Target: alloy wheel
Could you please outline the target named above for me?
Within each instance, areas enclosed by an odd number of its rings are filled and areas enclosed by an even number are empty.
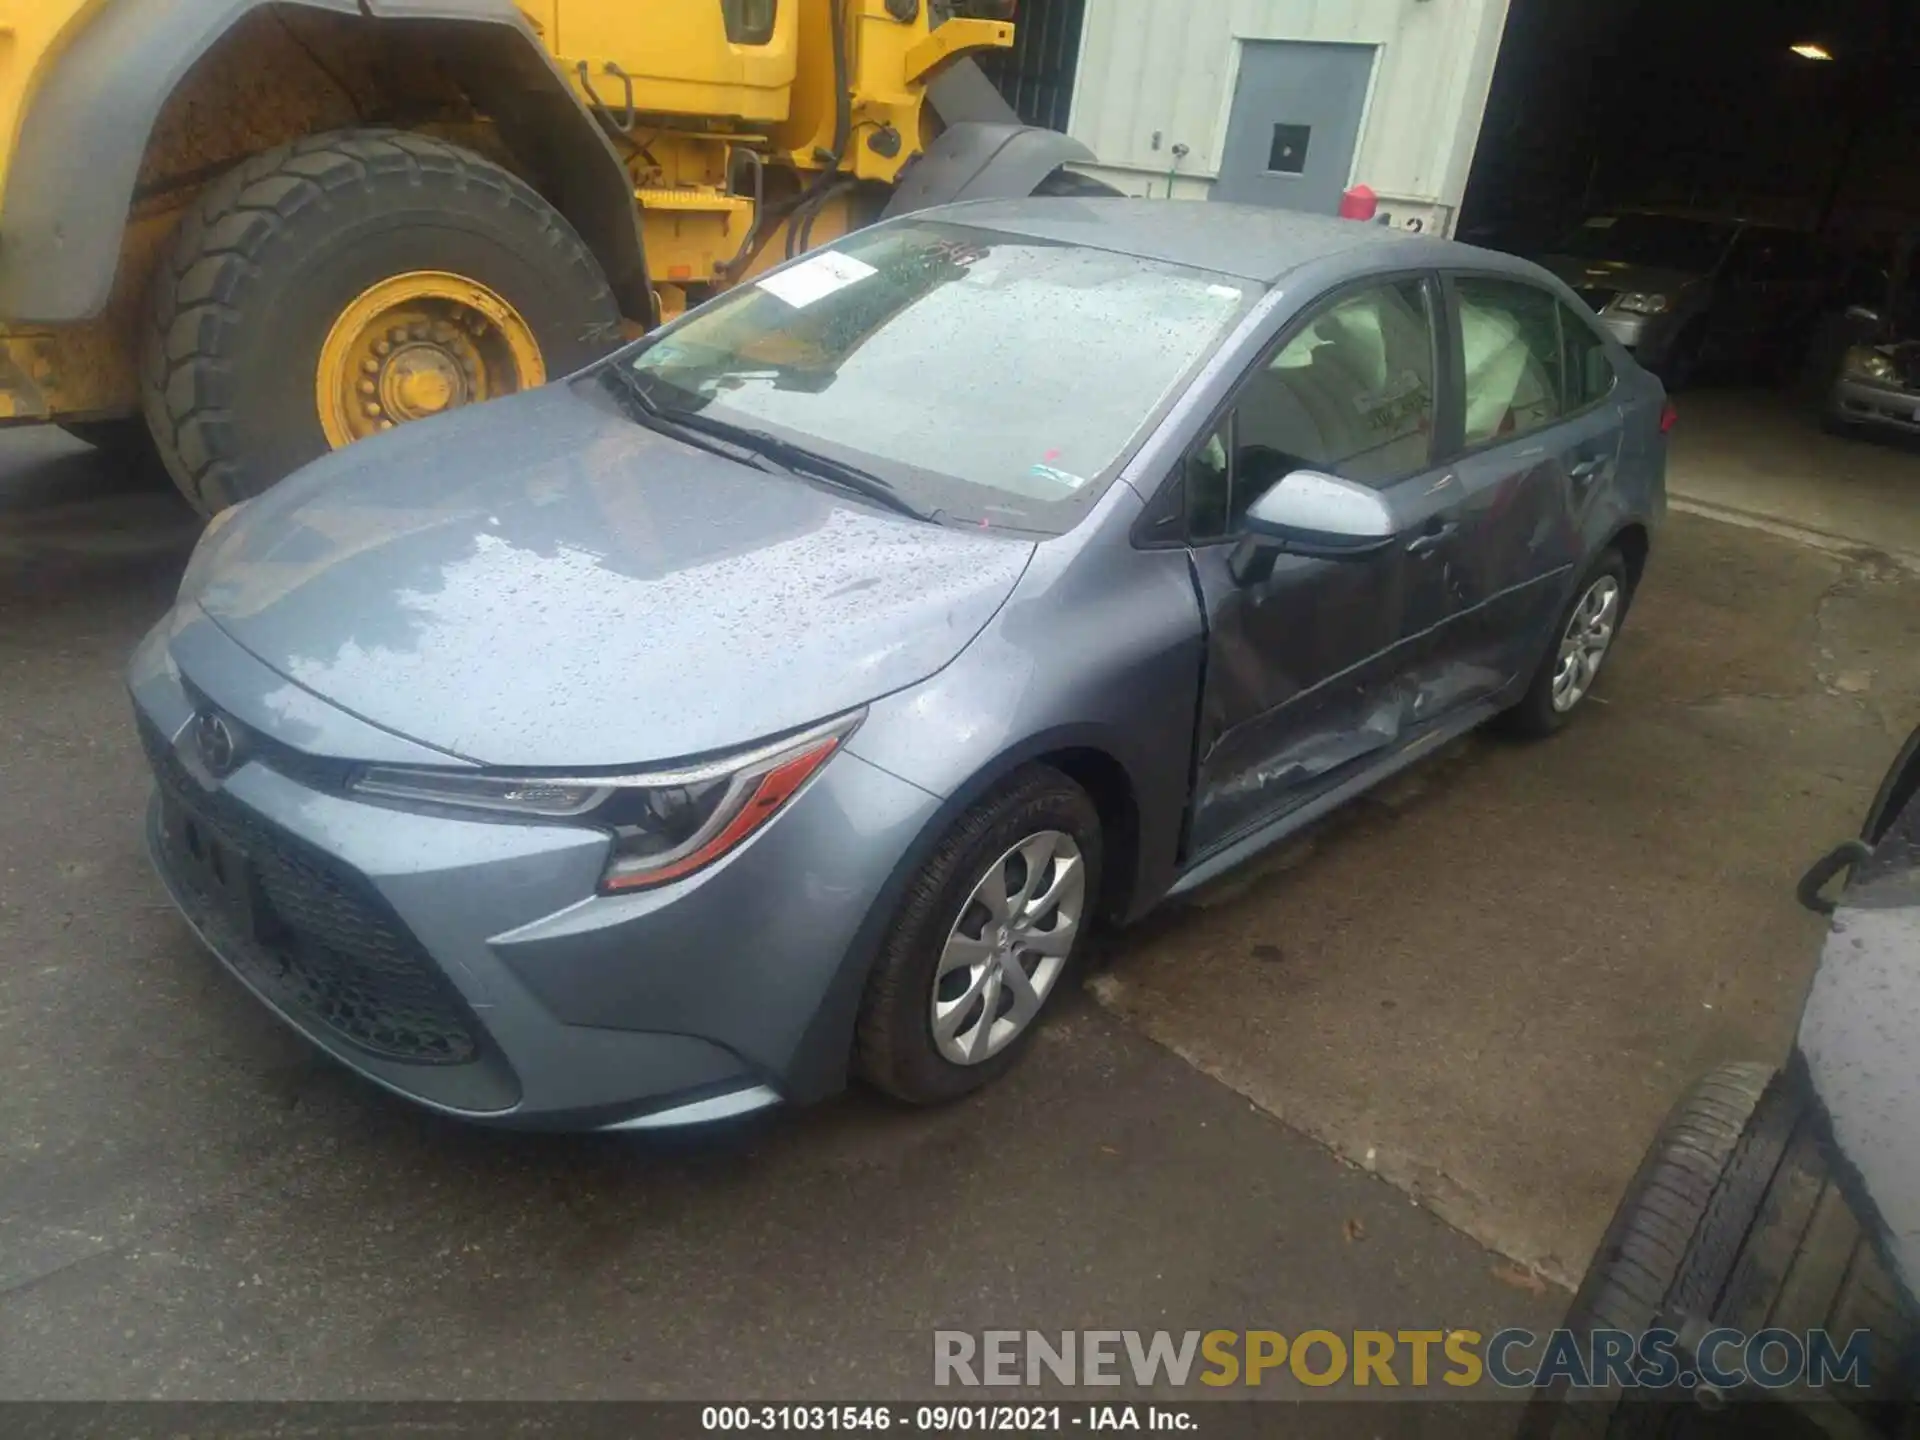
[[[1588,588],[1574,608],[1560,642],[1557,665],[1552,686],[1552,704],[1555,712],[1566,713],[1586,697],[1615,637],[1619,618],[1622,588],[1618,579],[1611,574],[1598,577]]]
[[[1065,967],[1081,929],[1086,895],[1086,864],[1077,842],[1065,832],[1048,829],[1021,840],[992,864],[974,886],[949,932],[935,973],[931,1001],[932,1033],[940,1055],[955,1065],[974,1066],[1005,1050],[1035,1019]]]

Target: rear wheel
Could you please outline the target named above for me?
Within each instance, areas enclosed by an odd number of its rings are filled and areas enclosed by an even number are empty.
[[[407,131],[355,130],[315,136],[249,159],[211,186],[184,221],[156,285],[142,374],[145,412],[166,467],[189,500],[207,514],[259,493],[302,464],[340,446],[410,421],[531,388],[605,353],[618,341],[620,316],[603,273],[569,223],[513,174],[467,150]]]
[[[1601,554],[1580,584],[1558,622],[1553,642],[1543,657],[1522,699],[1502,716],[1504,727],[1515,734],[1544,738],[1562,728],[1590,694],[1602,664],[1610,654],[1630,599],[1630,580],[1624,559],[1618,550],[1609,549]]]

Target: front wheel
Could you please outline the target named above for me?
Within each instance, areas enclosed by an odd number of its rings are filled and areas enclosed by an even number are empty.
[[[939,845],[910,888],[863,997],[858,1027],[856,1067],[875,1087],[912,1104],[934,1104],[958,1098],[997,1078],[1013,1065],[1045,1006],[1075,968],[1098,895],[1102,854],[1100,818],[1084,790],[1048,766],[1032,766],[967,812]]]
[[[598,263],[566,220],[521,180],[475,153],[430,137],[395,130],[352,130],[314,136],[249,159],[210,186],[186,218],[156,279],[142,372],[144,410],[166,467],[191,503],[207,514],[254,495],[325,452],[410,421],[536,386],[602,355],[620,339],[620,314]]]

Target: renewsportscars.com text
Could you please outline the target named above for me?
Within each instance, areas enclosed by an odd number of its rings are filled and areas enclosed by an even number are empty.
[[[1690,1352],[1672,1329],[1533,1332],[1512,1327],[1486,1336],[1474,1330],[1306,1330],[1289,1334],[1271,1330],[1041,1332],[1004,1330],[934,1332],[933,1363],[935,1385],[965,1387],[1082,1386],[1253,1387],[1290,1380],[1310,1387],[1423,1387],[1434,1383],[1463,1390],[1487,1384],[1509,1391],[1557,1381],[1573,1387],[1690,1388],[1703,1383],[1728,1392],[1747,1385],[1770,1389],[1790,1386],[1871,1388],[1873,1351],[1870,1332],[1710,1330]]]

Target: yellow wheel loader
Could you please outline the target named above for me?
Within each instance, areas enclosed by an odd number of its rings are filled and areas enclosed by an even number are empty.
[[[0,0],[0,424],[54,422],[97,444],[156,455],[186,496],[207,514],[259,492],[313,457],[396,425],[527,388],[575,368],[724,287],[880,216],[957,199],[1105,189],[1061,167],[1093,157],[1066,136],[1022,125],[970,57],[1013,44],[1010,0]]]

